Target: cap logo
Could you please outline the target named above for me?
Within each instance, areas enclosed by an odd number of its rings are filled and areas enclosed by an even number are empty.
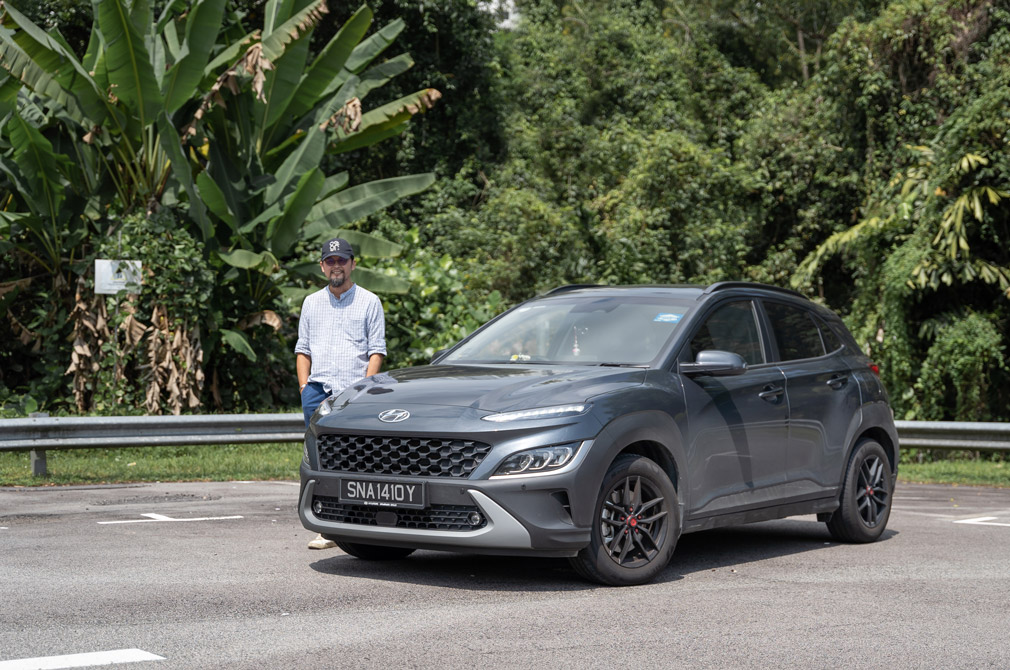
[[[340,244],[339,240],[334,240],[330,242],[330,251],[336,251],[340,249]]]

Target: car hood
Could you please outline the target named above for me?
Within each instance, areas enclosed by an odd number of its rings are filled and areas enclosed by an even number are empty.
[[[396,370],[360,380],[344,391],[334,402],[338,406],[369,404],[387,407],[429,405],[464,407],[489,412],[500,412],[582,402],[590,398],[628,386],[643,384],[645,369],[577,366],[530,366],[508,365],[482,366],[460,365],[434,365]]]

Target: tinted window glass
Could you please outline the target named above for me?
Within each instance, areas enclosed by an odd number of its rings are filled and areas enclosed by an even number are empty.
[[[765,306],[778,346],[780,359],[784,361],[824,356],[824,347],[822,343],[819,329],[811,313],[801,308],[781,303],[766,302]]]
[[[606,364],[644,365],[656,358],[692,305],[650,297],[602,296],[580,294],[549,297],[522,305],[483,328],[441,362],[446,363],[565,363],[593,365]]]
[[[843,346],[841,341],[837,335],[825,322],[818,318],[816,320],[820,328],[825,350],[829,353],[836,351]]]
[[[709,316],[691,341],[690,347],[692,358],[696,358],[699,352],[705,350],[720,350],[739,354],[750,365],[764,363],[764,357],[754,312],[750,301],[737,301],[722,306]]]

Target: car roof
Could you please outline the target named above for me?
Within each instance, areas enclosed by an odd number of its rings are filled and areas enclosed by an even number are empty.
[[[734,281],[724,281],[706,285],[685,284],[681,285],[624,285],[620,286],[583,284],[561,286],[544,293],[541,297],[569,294],[612,296],[625,296],[629,294],[641,296],[659,296],[699,301],[711,295],[732,291],[736,294],[754,294],[763,295],[776,294],[800,299],[805,302],[810,302],[805,296],[794,290],[754,282]]]

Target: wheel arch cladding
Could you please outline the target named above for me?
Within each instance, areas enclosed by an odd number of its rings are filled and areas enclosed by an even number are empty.
[[[646,410],[621,416],[610,422],[595,438],[590,458],[583,466],[582,485],[579,492],[581,504],[573,505],[573,515],[576,525],[586,526],[592,522],[599,487],[608,469],[615,459],[626,453],[644,456],[655,462],[669,477],[678,495],[680,506],[685,504],[686,488],[681,481],[686,471],[680,431],[672,417],[664,411]]]
[[[878,426],[866,428],[859,436],[850,452],[855,449],[855,445],[864,439],[868,438],[873,440],[880,444],[887,456],[892,473],[896,472],[899,455],[898,454],[898,447],[892,441],[886,430]]]

